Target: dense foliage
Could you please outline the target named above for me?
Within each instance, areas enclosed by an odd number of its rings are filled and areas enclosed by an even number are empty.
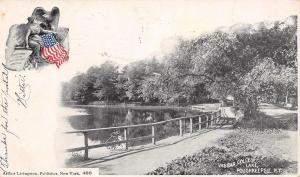
[[[265,22],[251,25],[239,24],[231,27],[225,30],[218,30],[212,33],[202,35],[197,38],[190,40],[180,40],[174,50],[160,61],[154,58],[130,63],[120,70],[117,65],[111,62],[106,62],[99,67],[93,66],[85,73],[81,73],[76,76],[69,82],[63,84],[63,96],[64,100],[74,100],[83,103],[87,103],[92,101],[117,102],[134,102],[153,103],[176,104],[188,104],[206,102],[212,99],[222,100],[231,94],[235,99],[235,105],[245,107],[245,116],[249,117],[254,114],[259,101],[272,102],[272,103],[289,102],[289,98],[296,98],[297,90],[297,38],[296,34],[297,28],[296,16],[290,16],[285,21]]]
[[[174,160],[166,165],[158,168],[147,174],[154,175],[246,175],[244,174],[253,175],[265,175],[293,174],[297,172],[297,162],[295,162],[283,155],[283,152],[287,153],[290,150],[288,146],[278,142],[275,147],[276,141],[281,140],[288,139],[289,135],[277,129],[268,129],[263,131],[252,129],[240,129],[233,132],[218,141],[218,147],[209,147],[205,148],[200,152],[192,155],[188,155]],[[267,151],[264,149],[272,149],[272,151]]]

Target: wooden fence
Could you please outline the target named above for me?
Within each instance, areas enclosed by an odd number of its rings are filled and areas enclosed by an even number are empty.
[[[163,124],[169,122],[179,121],[179,135],[183,137],[183,129],[184,131],[183,124],[184,121],[184,125],[186,120],[189,119],[189,131],[190,135],[194,131],[193,126],[198,126],[198,130],[200,130],[204,127],[202,126],[203,124],[205,129],[212,125],[215,125],[220,117],[221,117],[221,111],[219,110],[214,112],[206,113],[199,115],[183,117],[176,118],[158,122],[144,124],[132,125],[113,127],[109,127],[93,129],[89,129],[72,131],[64,132],[67,134],[71,134],[82,133],[84,136],[84,147],[80,147],[68,149],[67,148],[66,152],[71,152],[80,151],[84,150],[84,159],[88,159],[88,150],[90,149],[108,146],[123,143],[125,144],[125,148],[128,149],[128,142],[145,140],[146,139],[152,139],[152,144],[156,145],[156,135],[155,126]],[[91,132],[107,130],[118,130],[116,129],[123,130],[124,134],[124,136],[123,140],[113,142],[109,142],[103,143],[96,145],[88,145],[88,133]],[[151,135],[134,138],[130,138],[128,135],[128,129],[140,127],[148,127],[151,126],[152,131]],[[203,117],[205,117],[205,121],[201,121]],[[198,121],[193,122],[196,118]]]

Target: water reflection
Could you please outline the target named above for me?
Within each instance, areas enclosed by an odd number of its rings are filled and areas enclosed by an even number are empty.
[[[149,108],[137,107],[129,107],[131,108],[123,107],[79,107],[77,106],[72,108],[83,110],[82,109],[86,110],[87,115],[81,115],[69,116],[67,119],[73,129],[79,130],[86,129],[90,129],[128,125],[144,124],[145,123],[157,122],[187,115],[196,115],[200,113],[197,111],[187,110],[187,112],[185,108],[169,108],[153,107]],[[156,126],[156,130],[157,140],[162,139],[171,136],[179,134],[179,122],[175,121]],[[99,141],[102,143],[110,141],[113,134],[117,134],[121,140],[124,137],[122,128],[119,130],[106,130],[91,132],[88,134],[88,138],[93,141]],[[135,128],[128,128],[128,137],[132,138],[151,135],[151,127],[139,127]],[[152,140],[148,140],[140,142],[130,142],[129,146],[136,145],[147,143]]]

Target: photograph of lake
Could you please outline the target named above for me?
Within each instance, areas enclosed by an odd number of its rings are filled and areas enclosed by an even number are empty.
[[[99,170],[99,175],[298,175],[298,61],[297,57],[298,47],[297,29],[299,21],[293,1],[235,1],[231,0],[195,1],[186,1],[145,1],[137,2],[129,1],[121,2],[91,1],[82,6],[75,17],[80,19],[81,28],[73,28],[70,24],[70,33],[81,31],[80,35],[70,37],[70,41],[80,42],[80,47],[70,48],[71,60],[67,62],[60,84],[55,141],[56,158],[60,168],[91,168]]]
[[[163,121],[185,116],[198,115],[199,111],[192,110],[192,109],[183,107],[151,106],[133,106],[129,107],[121,106],[77,106],[71,108],[83,114],[69,116],[67,120],[71,127],[75,130],[94,129],[108,127],[115,127],[129,125],[133,125],[144,124]],[[178,122],[170,122],[161,127],[157,128],[157,138],[160,139],[176,135],[179,135],[179,126]],[[99,132],[93,132],[88,135],[89,140],[103,142],[107,142],[110,137],[112,133],[116,132],[121,138],[124,138],[124,134],[118,130],[117,131],[112,129],[113,130],[103,130],[99,135]],[[129,136],[133,138],[141,136],[145,136],[151,134],[151,127],[141,127],[130,130],[128,133]],[[132,142],[131,145],[136,145],[143,144],[151,142],[151,139],[150,139],[139,142]]]

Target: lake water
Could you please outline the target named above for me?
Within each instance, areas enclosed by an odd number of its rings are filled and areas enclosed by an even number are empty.
[[[76,110],[82,114],[66,116],[67,122],[72,129],[76,130],[91,129],[107,127],[112,127],[126,125],[132,125],[155,122],[181,117],[183,116],[196,115],[201,113],[198,111],[192,110],[188,108],[155,106],[149,107],[145,106],[127,107],[121,106],[68,106],[68,107]],[[119,130],[104,130],[92,132],[88,133],[89,142],[90,141],[101,143],[116,141],[117,139],[121,140],[125,137],[122,129]],[[179,135],[179,121],[172,122],[168,122],[164,124],[155,127],[156,135],[157,140],[163,139],[175,135]],[[128,128],[128,138],[134,138],[138,137],[151,135],[151,126],[147,127]],[[147,140],[130,142],[129,146],[141,145],[142,144],[150,143],[151,139]],[[187,120],[184,125],[186,132],[188,131],[189,120]],[[197,122],[196,118],[194,122]]]

